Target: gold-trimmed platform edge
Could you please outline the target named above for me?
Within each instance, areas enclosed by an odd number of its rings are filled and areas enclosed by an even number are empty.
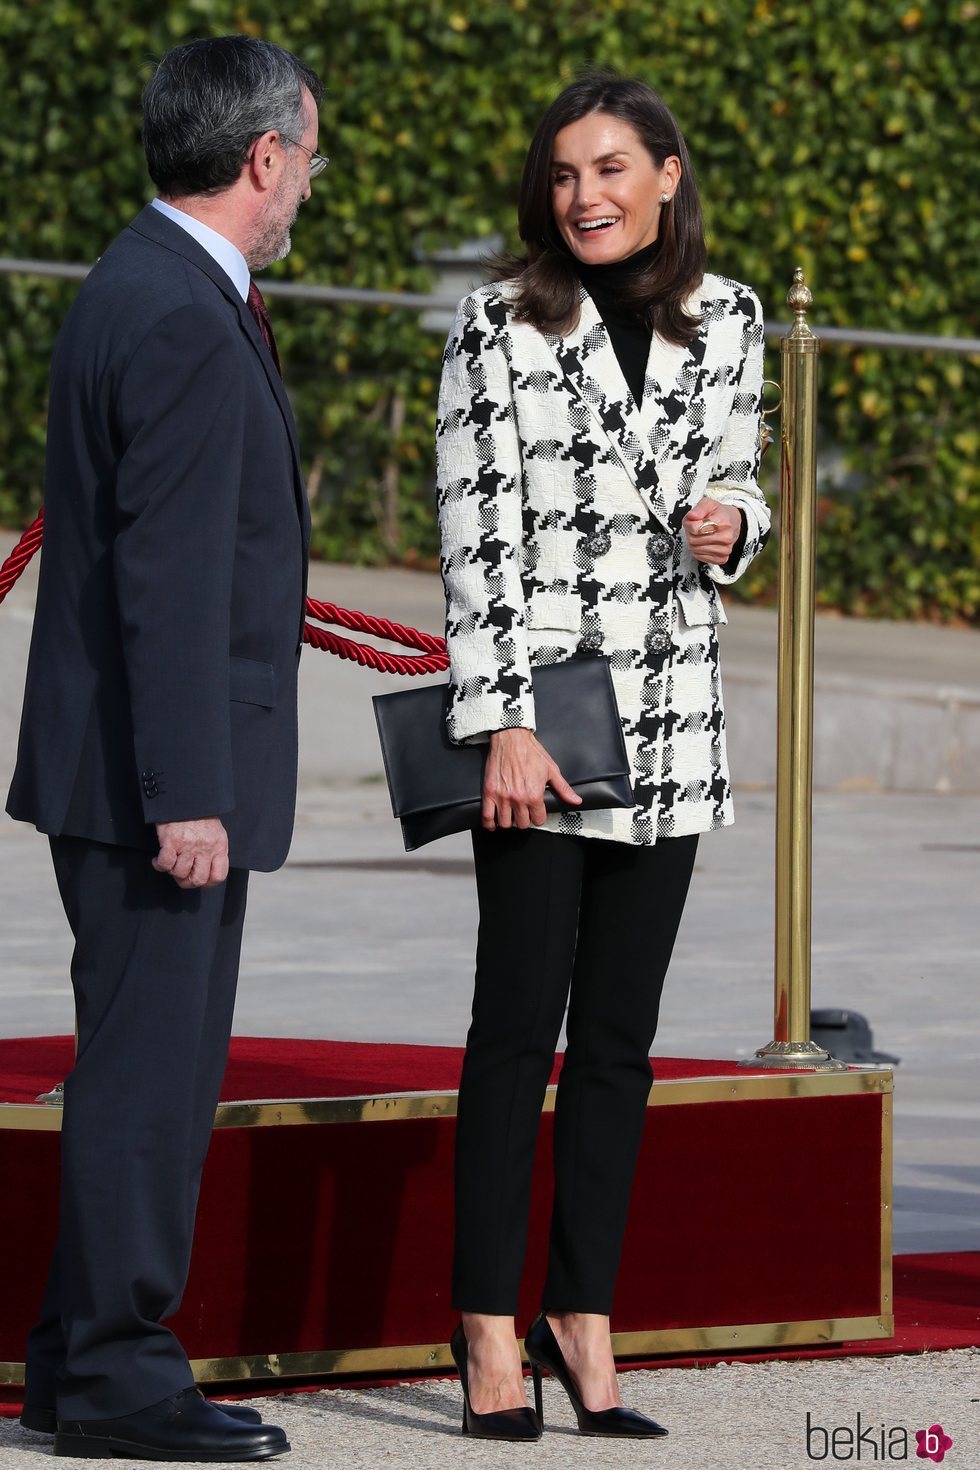
[[[889,1313],[863,1317],[709,1327],[697,1327],[614,1333],[612,1346],[618,1358],[657,1356],[739,1353],[743,1350],[818,1347],[849,1341],[886,1340],[894,1335],[893,1317]],[[252,1381],[263,1382],[304,1377],[354,1376],[443,1370],[455,1372],[448,1344],[438,1343],[346,1350],[342,1349],[195,1360],[191,1364],[197,1381],[205,1384]],[[14,1387],[23,1385],[23,1363],[0,1363],[0,1383]]]
[[[456,1091],[351,1096],[342,1098],[275,1099],[234,1101],[218,1104],[215,1129],[390,1121],[456,1115]],[[702,1077],[653,1082],[648,1106],[662,1106],[739,1101],[762,1101],[792,1098],[893,1092],[894,1084],[891,1069],[855,1069],[840,1073],[800,1073],[785,1075]],[[35,1131],[60,1131],[62,1108],[46,1104],[0,1103],[0,1129]],[[556,1088],[548,1087],[542,1111],[554,1110]]]
[[[654,1356],[663,1354],[688,1355],[777,1347],[821,1346],[836,1342],[888,1338],[894,1335],[893,1318],[876,1315],[850,1319],[832,1319],[791,1323],[739,1324],[732,1326],[681,1328],[613,1334],[613,1350],[619,1358]],[[267,1357],[193,1361],[192,1367],[198,1382],[232,1382],[249,1379],[397,1373],[443,1369],[453,1374],[456,1370],[447,1343],[384,1348],[284,1354]]]

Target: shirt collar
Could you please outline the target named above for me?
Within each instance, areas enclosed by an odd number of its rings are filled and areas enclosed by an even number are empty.
[[[248,299],[250,280],[249,268],[242,254],[231,241],[196,218],[171,206],[160,199],[152,200],[153,207],[188,233],[202,246],[228,276],[244,302]]]

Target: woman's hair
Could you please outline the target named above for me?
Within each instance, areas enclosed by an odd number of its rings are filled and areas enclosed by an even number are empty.
[[[519,234],[527,247],[526,256],[500,255],[490,264],[494,280],[516,282],[513,307],[516,317],[541,329],[565,334],[574,328],[579,314],[580,288],[573,257],[556,224],[552,208],[552,160],[556,135],[568,125],[594,113],[605,113],[630,125],[659,168],[670,154],[680,158],[683,173],[672,199],[661,210],[659,232],[660,248],[651,263],[624,292],[624,302],[637,308],[661,337],[678,345],[687,345],[697,333],[699,322],[684,309],[684,300],[700,285],[707,264],[703,219],[694,173],[681,131],[666,104],[646,83],[604,70],[592,71],[567,87],[547,109],[534,134],[524,166],[518,205]]]
[[[318,103],[324,90],[317,74],[283,48],[253,37],[236,35],[190,41],[164,55],[143,93],[142,139],[151,178],[165,196],[176,197],[218,194],[237,181],[252,145],[265,131],[276,130],[294,146],[304,130],[303,91],[304,85]]]

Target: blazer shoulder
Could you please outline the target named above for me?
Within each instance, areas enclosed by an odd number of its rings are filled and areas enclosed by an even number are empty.
[[[455,320],[457,327],[471,321],[484,329],[499,329],[510,324],[510,308],[514,295],[513,281],[489,281],[463,297],[455,310]]]
[[[762,322],[763,316],[761,303],[755,291],[747,285],[722,275],[711,273],[706,273],[696,296],[703,302],[713,302],[727,308],[730,314],[742,316],[753,322]]]

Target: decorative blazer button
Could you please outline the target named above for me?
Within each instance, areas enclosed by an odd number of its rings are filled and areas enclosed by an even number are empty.
[[[649,556],[652,563],[659,564],[666,562],[672,550],[672,542],[670,537],[663,533],[657,533],[650,538],[648,545]]]
[[[594,558],[603,556],[609,552],[612,544],[611,535],[606,531],[599,531],[587,538],[585,545],[588,552]]]
[[[577,651],[586,653],[598,651],[602,646],[603,639],[601,634],[597,632],[589,632],[582,635],[577,645]]]
[[[655,653],[661,653],[669,646],[670,640],[667,633],[660,631],[651,631],[646,636],[644,642],[647,649]]]

